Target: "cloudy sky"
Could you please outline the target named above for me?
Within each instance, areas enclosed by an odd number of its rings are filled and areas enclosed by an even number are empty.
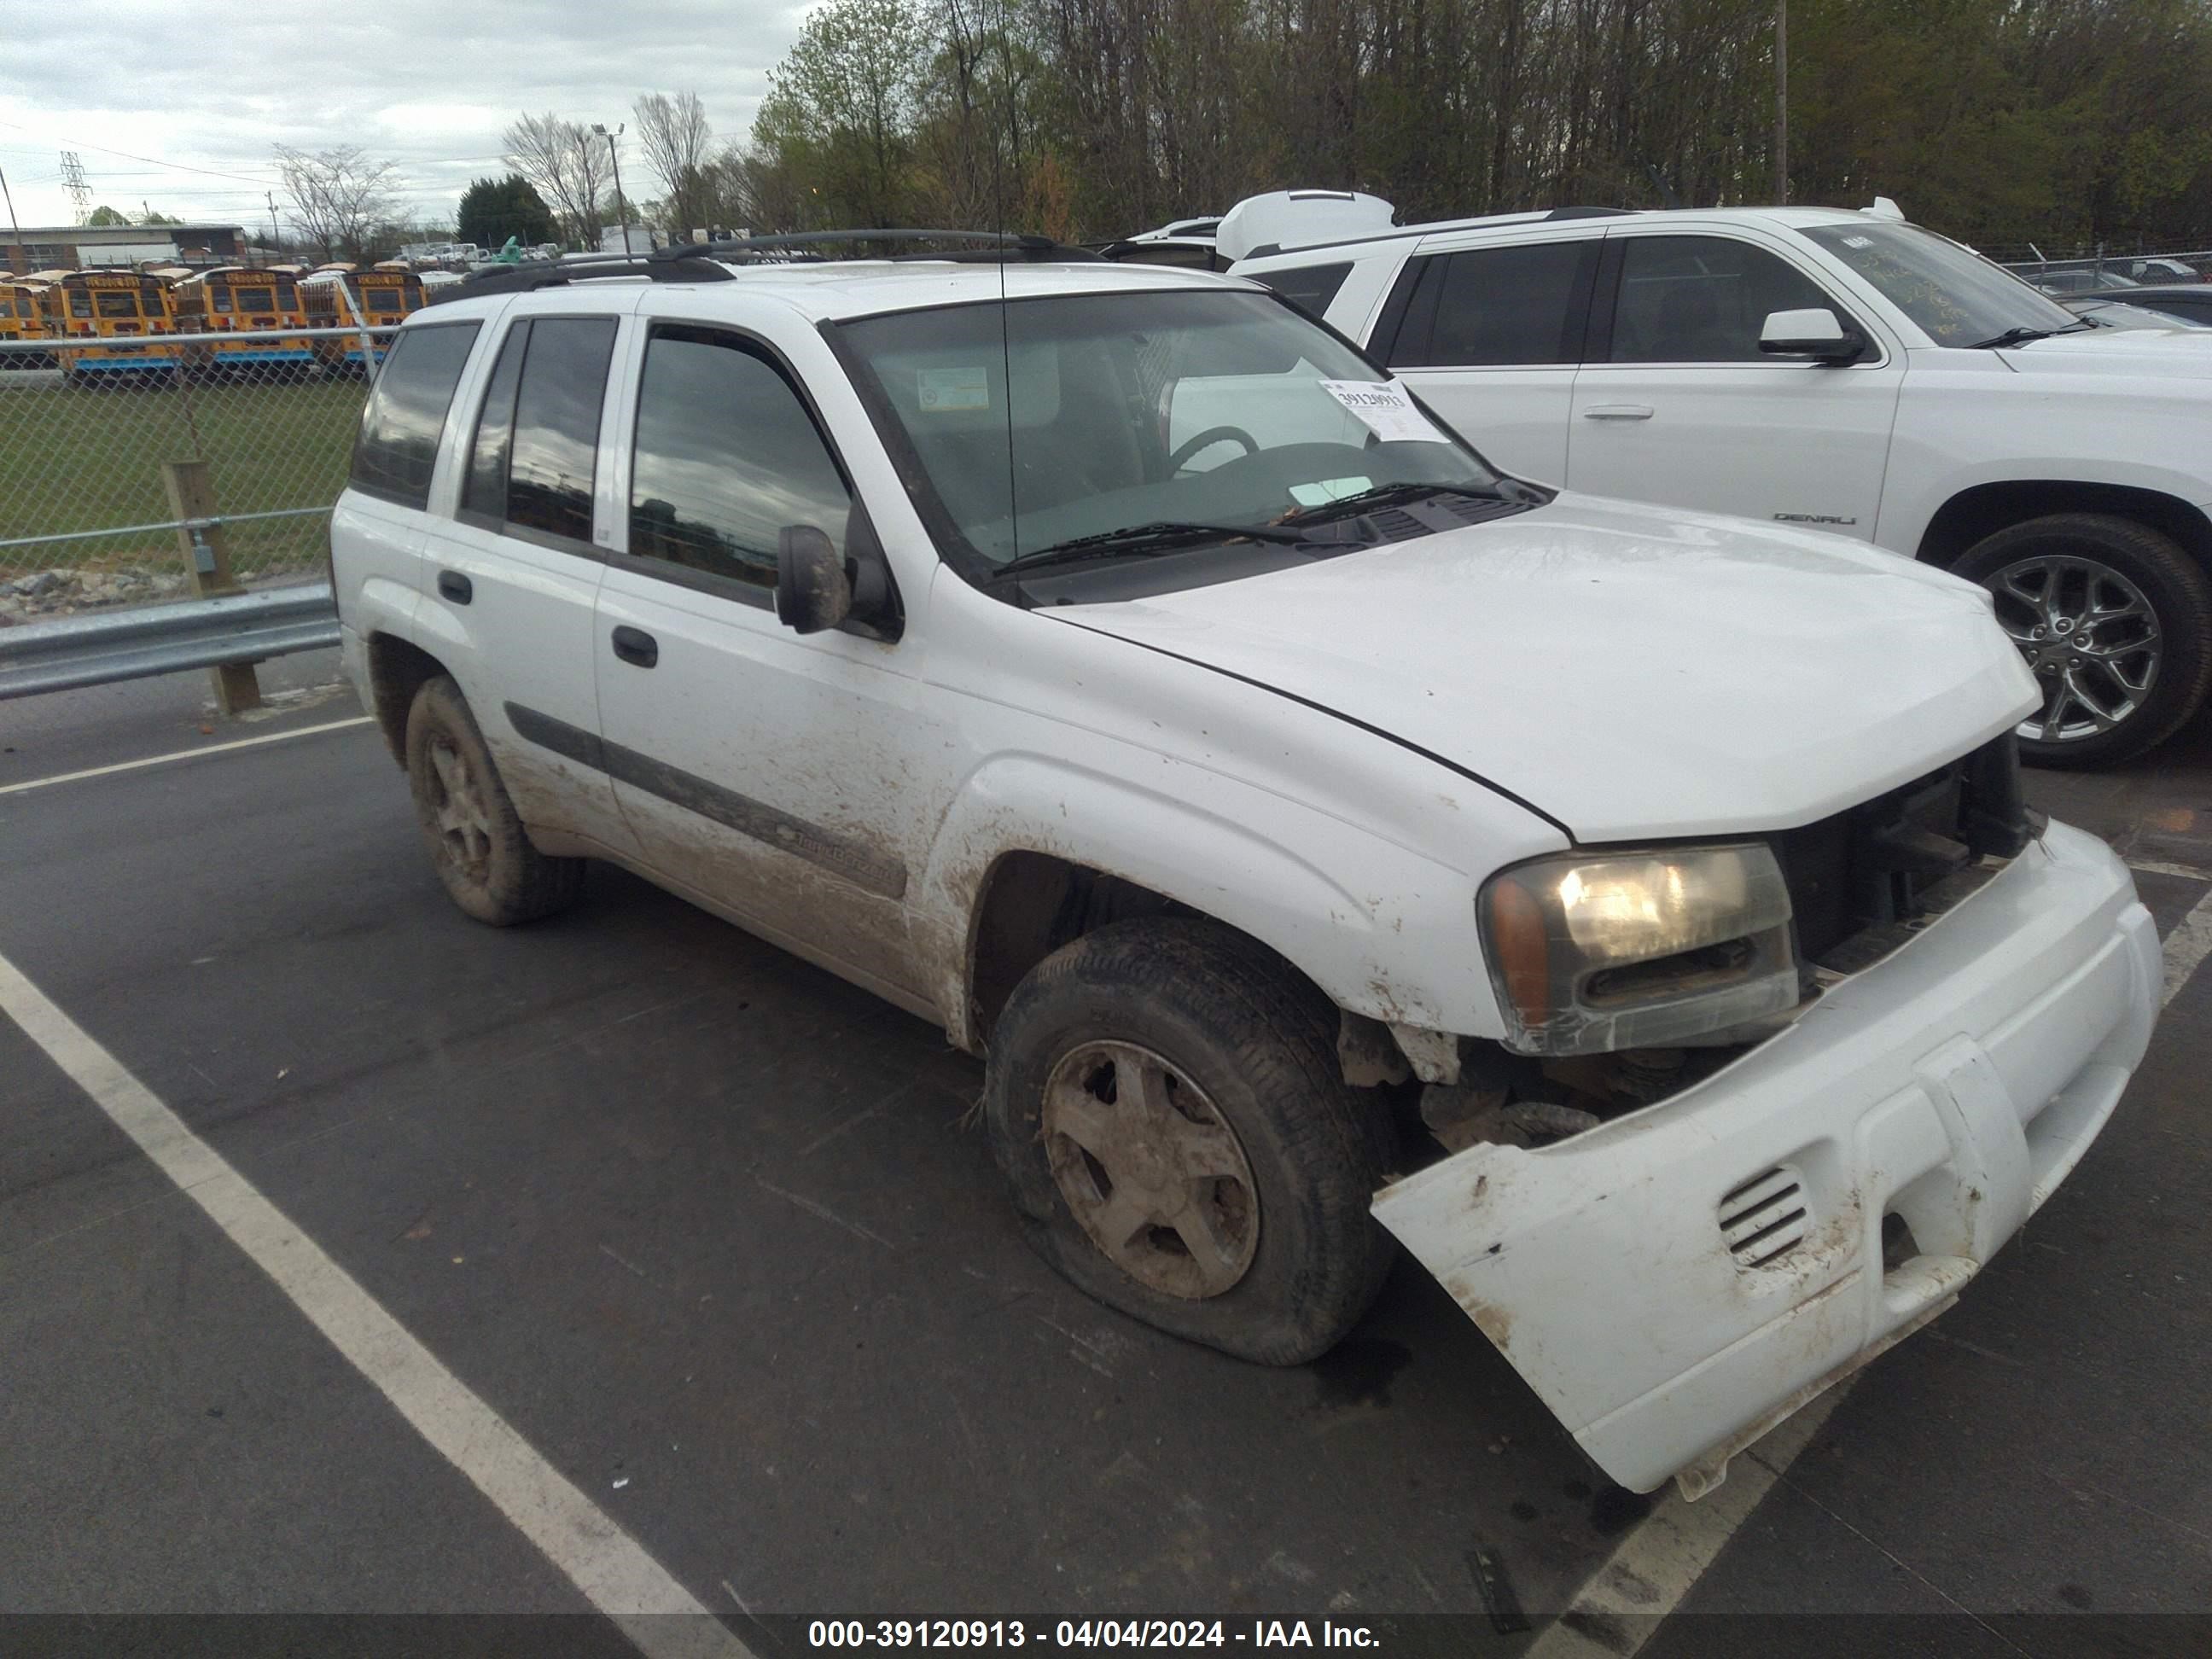
[[[70,223],[71,207],[62,189],[60,151],[78,153],[95,202],[137,216],[142,204],[187,220],[267,226],[266,191],[280,191],[270,146],[282,143],[312,150],[351,143],[399,165],[405,209],[424,219],[446,219],[471,179],[502,172],[499,133],[520,111],[551,111],[583,122],[634,123],[630,105],[644,91],[697,90],[720,137],[743,137],[772,68],[794,39],[809,0],[380,0],[374,6],[211,0],[100,0],[92,5],[14,5],[0,33],[0,163],[22,225]],[[642,198],[658,193],[634,144],[623,151],[624,188]]]

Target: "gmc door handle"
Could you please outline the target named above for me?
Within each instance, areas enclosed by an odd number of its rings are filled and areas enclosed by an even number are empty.
[[[437,588],[441,596],[454,604],[464,605],[470,604],[472,599],[472,584],[469,577],[460,573],[450,570],[440,570],[437,579]]]
[[[1601,404],[1589,406],[1583,410],[1583,417],[1595,420],[1640,421],[1651,418],[1656,411],[1651,406],[1631,404]]]
[[[624,625],[614,627],[611,636],[613,652],[621,659],[642,668],[653,668],[658,662],[658,645],[654,636],[636,629]]]

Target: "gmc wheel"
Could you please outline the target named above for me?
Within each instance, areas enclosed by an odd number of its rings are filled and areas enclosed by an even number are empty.
[[[2133,520],[2100,514],[2069,514],[2033,520],[1998,532],[1970,549],[1952,568],[1992,592],[1996,617],[2036,675],[2044,696],[2041,707],[2018,727],[2022,757],[2029,764],[2076,769],[2109,765],[2142,755],[2178,731],[2197,711],[2212,684],[2212,579],[2172,538]]]

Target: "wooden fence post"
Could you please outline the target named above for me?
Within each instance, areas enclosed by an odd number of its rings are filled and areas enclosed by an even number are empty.
[[[210,598],[244,592],[232,575],[223,526],[211,523],[179,527],[177,533],[195,597]],[[217,517],[215,493],[206,461],[196,460],[162,463],[163,481],[174,520],[206,520]],[[251,661],[216,665],[208,671],[217,706],[226,716],[261,706],[262,700],[254,665]]]

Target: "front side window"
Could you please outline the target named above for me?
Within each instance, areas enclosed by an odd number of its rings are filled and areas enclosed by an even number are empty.
[[[842,553],[851,495],[808,411],[776,368],[731,337],[704,330],[661,327],[648,342],[639,396],[629,526],[630,553],[767,590],[775,586],[779,531],[802,523],[822,529]]]
[[[462,503],[464,509],[523,530],[570,541],[590,542],[600,410],[617,323],[611,318],[550,318],[521,320],[511,329],[491,380],[476,437]]]
[[[1045,554],[1144,557],[1131,533],[1148,528],[1202,547],[1254,539],[1278,544],[1298,558],[1346,550],[1349,540],[1310,538],[1307,531],[1399,492],[1498,499],[1497,475],[1348,345],[1277,298],[1249,291],[1201,289],[1079,294],[896,313],[842,325],[838,337],[871,388],[885,441],[908,451],[966,549],[992,568]]]
[[[1391,361],[1393,367],[1493,367],[1572,364],[1579,357],[1589,268],[1594,266],[1599,242],[1586,238],[1557,242],[1515,245],[1434,255],[1422,260]]]
[[[1771,252],[1741,240],[1715,236],[1640,236],[1624,238],[1620,290],[1615,309],[1611,355],[1612,362],[1698,363],[1774,362],[1759,344],[1765,318],[1777,311],[1826,308],[1844,320],[1831,299],[1807,277]]]
[[[447,412],[480,325],[472,321],[406,330],[393,344],[375,378],[363,415],[352,463],[350,483],[368,493],[417,508],[426,507],[431,477]]]
[[[1802,228],[1799,233],[1865,280],[1942,346],[1970,347],[1996,341],[2014,329],[2045,332],[2073,325],[2079,320],[2062,307],[2011,273],[1955,243],[1914,225],[1862,222]]]

